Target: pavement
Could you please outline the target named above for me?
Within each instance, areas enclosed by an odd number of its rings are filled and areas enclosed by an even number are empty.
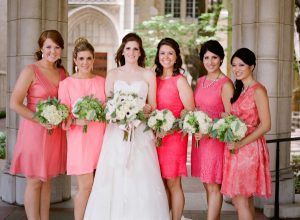
[[[205,220],[207,212],[206,194],[202,184],[198,179],[190,177],[182,178],[184,193],[185,191],[185,205],[184,216],[185,220]],[[73,220],[73,199],[76,192],[77,185],[75,180],[72,176],[71,187],[71,198],[70,200],[54,204],[51,204],[50,215],[50,220]],[[7,203],[0,200],[0,220],[27,220],[25,211],[23,206],[12,205]],[[238,220],[237,215],[235,209],[231,204],[224,201],[223,203],[221,215],[221,220]],[[263,214],[262,210],[256,210],[256,215],[255,220],[268,220]],[[5,131],[5,120],[0,118],[0,131]],[[0,161],[0,170],[5,162],[5,160]],[[190,168],[190,163],[188,160],[188,168]],[[190,155],[190,148],[189,153]]]

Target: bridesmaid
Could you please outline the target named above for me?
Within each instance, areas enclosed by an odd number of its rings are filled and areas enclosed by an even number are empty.
[[[267,92],[264,86],[262,85],[253,78],[253,73],[256,63],[256,58],[254,53],[250,50],[246,48],[241,48],[234,53],[231,59],[231,63],[234,74],[236,78],[234,95],[231,101],[232,105],[231,109],[231,113],[242,119],[247,124],[248,128],[245,138],[238,142],[227,145],[224,154],[224,169],[222,186],[221,191],[224,195],[231,197],[238,213],[239,220],[254,220],[255,216],[255,211],[253,203],[253,196],[266,197],[271,197],[271,181],[268,149],[264,135],[270,130],[271,126],[270,113]],[[235,153],[231,154],[229,149],[233,149]]]
[[[35,54],[38,61],[25,67],[20,74],[10,99],[10,108],[21,116],[19,129],[10,171],[13,175],[18,174],[23,174],[26,178],[26,185],[24,197],[24,204],[26,213],[28,220],[40,219],[45,220],[49,220],[49,213],[51,193],[51,178],[65,173],[66,151],[66,139],[65,132],[59,127],[52,127],[53,131],[52,135],[48,135],[48,129],[52,126],[40,124],[34,116],[36,103],[41,100],[45,100],[49,97],[57,97],[59,82],[66,77],[66,73],[61,63],[62,50],[64,47],[64,41],[60,33],[55,30],[46,30],[39,36],[38,44],[40,49]],[[22,104],[26,96],[28,104]]]
[[[160,41],[157,47],[157,51],[155,59],[156,68],[155,70],[157,78],[157,109],[169,109],[178,119],[183,109],[190,111],[194,110],[193,92],[185,77],[180,73],[182,62],[179,46],[177,42],[170,38],[165,38]],[[162,145],[157,148],[158,155],[162,176],[164,180],[172,214],[172,220],[180,220],[184,209],[184,195],[181,183],[181,176],[187,176],[187,169],[186,164],[188,135],[182,140],[182,133],[176,132],[173,134],[166,134],[162,140]]]
[[[209,40],[202,45],[200,52],[200,58],[208,74],[198,79],[194,95],[195,98],[196,108],[208,114],[212,119],[219,118],[225,112],[230,114],[230,99],[233,94],[233,85],[230,79],[221,71],[220,67],[224,58],[224,52],[223,48],[218,41],[213,40]],[[191,173],[193,177],[197,177],[204,185],[207,196],[208,211],[207,218],[209,220],[219,220],[223,200],[221,192],[220,192],[222,180],[223,166],[224,144],[215,139],[210,139],[208,135],[199,134],[195,134],[195,138],[201,142],[197,149],[193,140],[191,159]]]
[[[74,200],[74,212],[75,220],[79,220],[83,219],[86,206],[92,188],[94,177],[94,172],[96,168],[102,144],[103,136],[105,128],[105,124],[100,122],[92,122],[76,119],[71,120],[72,116],[70,117],[69,124],[64,128],[67,130],[68,140],[67,163],[67,175],[76,175],[78,184],[78,191]],[[66,104],[71,109],[76,100],[87,95],[92,95],[104,103],[105,100],[105,94],[104,90],[105,86],[105,79],[92,73],[94,58],[94,48],[87,40],[83,38],[76,39],[73,55],[76,73],[60,83],[59,88],[59,97],[62,103]],[[82,126],[88,124],[87,133],[83,133]]]

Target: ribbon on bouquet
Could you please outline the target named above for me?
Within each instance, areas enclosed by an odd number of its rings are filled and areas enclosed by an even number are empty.
[[[126,166],[127,168],[129,163],[132,145],[134,144],[134,139],[131,137],[134,137],[134,133],[135,129],[141,122],[140,120],[135,120],[126,125],[125,124],[119,125],[119,127],[124,133],[123,137],[123,141],[125,141],[130,144],[129,145],[125,150],[126,152],[125,158],[126,164]]]

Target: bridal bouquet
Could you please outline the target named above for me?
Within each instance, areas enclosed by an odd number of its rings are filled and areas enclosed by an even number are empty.
[[[89,95],[91,96],[85,96],[76,100],[72,106],[72,115],[77,119],[81,119],[91,121],[105,122],[105,117],[104,106],[98,98],[94,98],[93,95]],[[87,125],[83,125],[83,133],[87,133]]]
[[[181,130],[182,130],[185,136],[188,132],[188,134],[192,134],[197,133],[199,132],[203,134],[207,134],[209,133],[212,126],[212,119],[205,113],[201,111],[193,111],[195,112],[189,111],[191,112],[188,112],[184,115],[179,124]],[[197,140],[196,143],[196,147],[200,146],[199,145],[199,140]]]
[[[160,134],[168,132],[176,128],[176,119],[173,114],[172,112],[167,109],[162,109],[164,110],[156,110],[151,113],[147,123],[147,128],[144,130],[147,130],[151,128],[156,134],[156,146],[161,146],[162,138],[158,136],[160,135]]]
[[[34,117],[37,118],[40,123],[46,125],[50,125],[57,126],[67,118],[69,114],[69,110],[67,106],[59,102],[56,97],[52,98],[51,99],[49,96],[47,100],[39,101],[36,106],[36,111]],[[52,135],[53,130],[52,129],[48,129],[48,134]]]
[[[239,141],[244,137],[247,131],[247,126],[242,120],[237,117],[233,115],[229,115],[229,116],[219,119],[215,121],[212,127],[211,133],[212,137],[217,138],[221,141],[227,143]]]
[[[116,91],[113,95],[107,102],[105,112],[107,121],[113,123],[117,123],[124,132],[123,139],[125,141],[131,141],[132,137],[132,133],[135,128],[140,124],[140,122],[145,120],[143,109],[145,103],[142,97],[138,96],[136,93],[128,91]]]

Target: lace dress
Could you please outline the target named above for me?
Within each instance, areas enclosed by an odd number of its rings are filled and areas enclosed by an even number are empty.
[[[191,173],[193,177],[198,177],[202,182],[209,183],[215,183],[220,184],[222,183],[223,169],[223,164],[224,148],[225,144],[215,139],[202,138],[199,143],[199,147],[197,149],[195,146],[195,140],[193,139],[191,159]],[[213,119],[220,118],[222,112],[224,112],[224,108],[221,95],[222,86],[231,79],[224,77],[214,82],[204,78],[207,76],[204,76],[199,79],[194,95],[197,109],[202,111],[206,113]]]
[[[224,155],[224,171],[221,192],[229,197],[233,197],[237,195],[243,195],[248,197],[252,196],[269,197],[271,196],[271,186],[270,165],[268,148],[264,136],[261,136],[260,138],[244,146],[235,152],[235,154],[231,154],[227,148],[225,148]],[[248,88],[246,92],[240,96],[236,102],[232,104],[231,112],[235,115],[243,120],[247,124],[248,128],[246,135],[248,135],[252,133],[260,123],[257,108],[255,104],[254,95],[255,89],[259,87],[265,88],[261,84],[257,83]]]

